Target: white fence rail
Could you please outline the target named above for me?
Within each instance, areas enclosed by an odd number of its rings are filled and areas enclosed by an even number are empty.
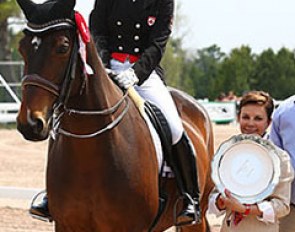
[[[4,88],[10,95],[15,102],[1,102],[0,105],[0,123],[11,123],[16,122],[16,118],[20,105],[20,101],[16,94],[14,92],[6,81],[0,73],[0,83]]]
[[[16,122],[16,118],[18,110],[19,110],[20,104],[18,103],[0,103],[0,123],[11,123]]]

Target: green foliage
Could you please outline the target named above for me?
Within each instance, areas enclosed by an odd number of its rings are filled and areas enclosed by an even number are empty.
[[[207,98],[212,99],[210,98],[215,97],[210,94],[216,91],[218,81],[218,75],[220,71],[220,64],[224,58],[225,54],[221,52],[220,48],[216,44],[211,46],[197,51],[196,57],[194,61],[194,65],[199,69],[193,79],[194,78],[195,96],[199,98]]]
[[[4,21],[8,19],[9,17],[18,16],[20,15],[20,9],[17,4],[15,0],[0,0],[0,7],[1,11],[0,18],[0,24]]]
[[[1,11],[0,18],[0,60],[10,60],[11,58],[11,53],[12,53],[14,49],[15,48],[11,47],[11,43],[13,36],[12,32],[11,31],[9,23],[10,23],[8,19],[11,18],[16,17],[14,18],[20,17],[21,13],[21,11],[17,4],[15,0],[0,0],[0,7]]]
[[[10,41],[10,45],[11,59],[14,60],[18,60],[16,61],[22,60],[22,58],[18,50],[19,42],[23,36],[23,32],[22,31],[18,31],[20,32],[14,33],[10,32],[11,39]]]
[[[168,84],[185,91],[197,98],[207,98],[213,101],[222,92],[234,91],[237,95],[241,95],[245,92],[251,90],[263,90],[270,93],[276,99],[283,99],[291,95],[295,94],[295,53],[286,48],[281,48],[276,54],[272,49],[268,49],[259,54],[254,54],[249,46],[243,46],[234,49],[227,55],[216,45],[196,51],[195,53],[189,53],[181,47],[181,40],[172,38],[168,44],[166,53],[162,64],[166,72],[166,79]]]
[[[279,99],[283,99],[295,93],[295,60],[294,53],[285,48],[281,48],[276,55],[271,48],[261,53],[261,55],[257,57],[256,66],[255,71],[256,69],[255,78],[254,76],[255,81],[254,88],[261,89],[268,92],[275,98]]]
[[[239,48],[234,48],[229,54],[225,54],[216,44],[196,51],[188,51],[182,48],[182,43],[185,37],[190,35],[189,30],[185,22],[185,17],[181,13],[181,3],[176,12],[176,21],[174,25],[174,35],[169,41],[165,55],[162,61],[162,65],[166,71],[166,78],[168,85],[181,89],[197,98],[206,98],[213,100],[222,93],[234,92],[238,95],[242,95],[245,92],[251,90],[263,90],[270,93],[276,99],[283,99],[295,93],[295,51],[291,51],[286,48],[282,48],[276,54],[272,49],[268,49],[259,54],[254,54],[249,46],[242,46]]]
[[[276,56],[273,50],[272,49],[268,49],[268,50],[262,52],[260,56],[257,57],[256,66],[256,72],[254,77],[255,83],[252,84],[257,88],[257,89],[266,91],[271,93],[272,95],[275,94],[274,91],[276,79]]]
[[[170,40],[167,45],[164,58],[162,60],[161,64],[165,70],[166,82],[171,86],[180,88],[181,86],[181,76],[183,65],[183,56],[181,52],[177,51],[176,42],[177,41]]]
[[[238,94],[242,94],[242,93],[251,89],[250,85],[252,78],[254,70],[254,56],[251,52],[250,48],[246,46],[242,46],[241,48],[237,48],[232,50],[229,56],[222,62],[219,77],[221,80],[219,81],[220,85],[217,90],[220,92],[222,91],[227,92],[234,90]]]

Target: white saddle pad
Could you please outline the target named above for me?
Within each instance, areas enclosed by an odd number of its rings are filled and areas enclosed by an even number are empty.
[[[158,134],[151,122],[148,116],[145,114],[144,118],[149,128],[151,135],[155,148],[157,156],[159,170],[160,172],[163,161],[163,154],[162,147],[159,135]],[[162,176],[165,177],[173,178],[174,176],[174,174],[170,167],[165,163],[163,169],[163,171]]]

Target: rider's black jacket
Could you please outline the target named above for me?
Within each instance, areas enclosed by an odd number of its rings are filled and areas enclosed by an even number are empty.
[[[112,53],[125,53],[133,55],[140,56],[139,60],[133,66],[134,70],[140,81],[139,84],[143,83],[149,76],[154,69],[163,78],[163,73],[159,64],[163,55],[171,30],[174,5],[174,0],[96,0],[94,8],[91,13],[90,18],[90,30],[94,39],[100,55],[104,64],[108,67]]]

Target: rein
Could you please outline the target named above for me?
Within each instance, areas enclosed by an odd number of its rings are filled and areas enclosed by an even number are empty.
[[[85,111],[73,109],[69,109],[66,107],[70,94],[72,88],[72,84],[75,78],[76,64],[77,64],[79,45],[78,36],[75,36],[69,62],[65,74],[63,83],[61,87],[35,74],[27,75],[22,78],[22,86],[36,86],[46,90],[58,98],[57,102],[53,105],[53,114],[49,120],[49,124],[52,120],[52,129],[50,133],[51,137],[55,139],[57,134],[61,134],[69,137],[80,138],[92,138],[116,127],[127,113],[129,108],[129,102],[127,98],[127,91],[124,95],[115,105],[109,108],[97,111]],[[94,115],[107,115],[115,113],[123,103],[125,101],[126,103],[124,109],[116,118],[103,128],[92,133],[86,134],[74,134],[64,129],[60,128],[62,118],[65,114]],[[24,33],[39,35],[53,31],[65,29],[76,29],[76,24],[71,20],[65,19],[63,20],[56,20],[43,25],[36,25],[28,23],[24,31]]]
[[[129,102],[127,96],[128,96],[127,91],[122,98],[113,106],[109,108],[103,110],[97,111],[84,111],[64,108],[64,112],[57,114],[53,113],[53,128],[51,132],[51,135],[53,139],[55,138],[57,134],[61,134],[69,137],[85,139],[83,138],[91,138],[99,135],[107,131],[112,129],[118,125],[125,115],[128,112],[130,103]],[[66,113],[70,114],[91,115],[91,116],[96,115],[108,115],[113,113],[117,111],[124,101],[126,102],[124,109],[117,118],[108,124],[103,128],[99,130],[92,133],[86,134],[76,134],[72,133],[67,130],[60,128],[60,121],[62,117]]]
[[[63,117],[63,114],[60,115],[56,121],[54,119],[53,122],[54,126],[51,134],[54,139],[56,135],[57,134],[61,134],[70,137],[83,139],[87,138],[91,138],[99,135],[107,131],[112,129],[118,125],[126,114],[128,112],[130,103],[129,103],[128,99],[122,98],[126,101],[126,105],[124,109],[116,119],[112,121],[103,128],[99,130],[92,133],[86,134],[75,134],[68,131],[59,127],[60,125],[60,120],[62,115]],[[84,111],[78,112],[80,111],[76,111],[74,112],[80,114],[95,115],[107,115],[112,112],[108,110],[110,109],[108,109],[104,111]],[[123,102],[122,100],[121,103]]]

